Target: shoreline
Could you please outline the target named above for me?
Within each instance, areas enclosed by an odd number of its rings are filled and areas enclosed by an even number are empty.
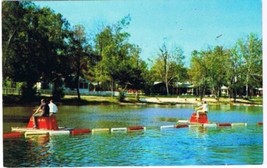
[[[59,102],[55,102],[56,104],[61,105],[106,105],[110,104],[127,105],[141,105],[139,106],[151,105],[197,105],[201,103],[200,98],[196,97],[187,98],[187,97],[183,98],[179,97],[160,97],[154,96],[152,97],[148,96],[144,96],[140,97],[137,102],[136,97],[126,97],[126,100],[123,102],[118,102],[117,97],[95,96],[81,96],[81,100],[79,102],[76,96],[66,96]],[[221,98],[218,100],[214,98],[207,97],[203,97],[202,101],[207,101],[208,104],[213,105],[222,105],[245,106],[263,106],[262,102],[262,98],[260,98],[256,101],[243,99],[236,99],[236,102],[233,102],[232,99],[226,98]],[[43,98],[47,98],[50,96],[46,96],[38,98],[38,100],[28,103],[18,101],[18,97],[14,96],[14,100],[9,101],[5,100],[5,97],[3,97],[3,107],[14,106],[35,106],[39,105],[39,99]]]
[[[150,98],[145,98],[145,100],[141,100],[141,102],[144,102],[154,104],[189,104],[196,105],[200,103],[201,103],[200,98],[162,98],[152,97]],[[262,106],[262,103],[258,103],[252,102],[248,100],[242,99],[236,99],[236,102],[228,98],[222,98],[219,100],[214,99],[216,98],[206,98],[206,97],[201,100],[203,101],[207,101],[208,104],[213,105],[218,105],[225,104],[234,105],[241,106],[239,105],[254,106]]]
[[[180,105],[193,105],[195,106],[201,103],[202,102],[198,99],[192,98],[184,100],[180,100],[176,98],[149,98],[151,99],[142,100],[142,99],[137,102],[119,102],[120,105],[167,105],[171,106]],[[231,101],[220,101],[209,99],[208,100],[204,98],[203,100],[207,101],[208,104],[211,105],[219,106],[220,105],[241,106],[257,106],[261,107],[264,105],[256,103],[252,103],[248,101],[240,100],[235,102]],[[158,100],[155,100],[156,99]]]

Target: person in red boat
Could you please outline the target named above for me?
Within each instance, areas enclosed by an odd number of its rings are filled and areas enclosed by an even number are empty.
[[[35,112],[32,116],[33,116],[34,128],[37,128],[36,118],[42,116],[49,116],[49,107],[46,101],[44,100],[46,99],[41,99],[41,103],[37,110]]]
[[[50,115],[49,113],[50,117],[51,116],[56,114],[58,110],[57,106],[54,104],[52,99],[50,99],[50,103],[48,104],[49,106]]]
[[[196,110],[196,116],[198,120],[199,117],[199,113],[208,113],[208,105],[206,101],[204,101],[202,105],[200,107],[196,108],[197,112]]]

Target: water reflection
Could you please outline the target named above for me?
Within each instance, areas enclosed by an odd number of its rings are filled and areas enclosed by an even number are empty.
[[[158,121],[171,122],[176,122],[179,120],[176,118],[162,117],[157,118]]]
[[[187,127],[189,128],[188,131],[188,135],[193,136],[199,138],[205,138],[205,137],[210,129],[211,128],[207,128],[198,126],[194,126],[192,127]]]
[[[47,135],[15,140],[4,140],[4,165],[7,167],[17,166],[46,167],[52,166],[55,167],[70,166],[74,167],[85,166],[160,166],[199,165],[222,165],[229,164],[233,165],[242,164],[261,164],[263,160],[263,127],[255,124],[262,120],[262,108],[234,107],[228,106],[221,109],[217,106],[211,106],[209,114],[209,120],[215,122],[246,122],[251,123],[246,127],[236,127],[210,128],[196,127],[182,128],[178,129],[174,128],[160,130],[160,126],[165,125],[174,125],[178,119],[188,119],[192,112],[192,106],[153,107],[155,106],[139,107],[115,106],[117,105],[91,106],[59,106],[59,111],[57,118],[60,126],[64,126],[76,128],[107,128],[124,127],[136,125],[141,125],[146,126],[147,131],[143,132],[121,133],[90,134],[77,136],[64,135],[47,137]],[[9,131],[11,126],[18,125],[26,126],[19,120],[15,120],[10,123],[4,119],[4,130]],[[13,107],[4,108],[3,114],[3,118],[12,116],[16,117]],[[18,116],[24,116],[28,113],[29,107],[24,108],[19,108]]]
[[[26,137],[28,141],[28,142],[32,143],[36,143],[40,146],[42,146],[46,145],[49,141],[50,137],[49,139],[49,133],[48,133],[44,135],[30,135],[26,136]]]

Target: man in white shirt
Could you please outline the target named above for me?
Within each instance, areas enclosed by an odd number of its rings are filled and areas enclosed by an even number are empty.
[[[56,105],[54,104],[52,99],[51,98],[49,105],[48,103],[49,107],[49,115],[51,116],[57,113],[58,109]]]
[[[202,105],[198,108],[197,109],[197,113],[196,111],[197,115],[197,120],[199,117],[199,113],[208,113],[208,105],[206,101],[204,101]]]

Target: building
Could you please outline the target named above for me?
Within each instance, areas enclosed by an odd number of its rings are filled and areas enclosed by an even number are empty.
[[[194,93],[194,85],[193,85],[188,82],[183,82],[185,83],[179,82],[177,82],[172,85],[169,85],[169,93],[173,95],[193,95]],[[154,94],[165,95],[166,93],[166,86],[164,82],[154,82],[154,84],[152,88],[152,93]]]
[[[52,94],[53,87],[53,83],[45,84],[41,82],[37,82],[36,84],[37,92],[43,94]],[[80,94],[85,94],[83,95],[89,94],[90,90],[90,81],[86,79],[80,78],[79,79],[79,84],[78,82],[79,90]],[[77,94],[77,90],[76,90],[74,81],[70,81],[73,83],[71,85],[66,83],[67,82],[63,79],[62,79],[64,82],[63,87],[65,95],[66,94],[71,94],[69,95],[76,94]],[[68,82],[69,84],[69,81]]]

